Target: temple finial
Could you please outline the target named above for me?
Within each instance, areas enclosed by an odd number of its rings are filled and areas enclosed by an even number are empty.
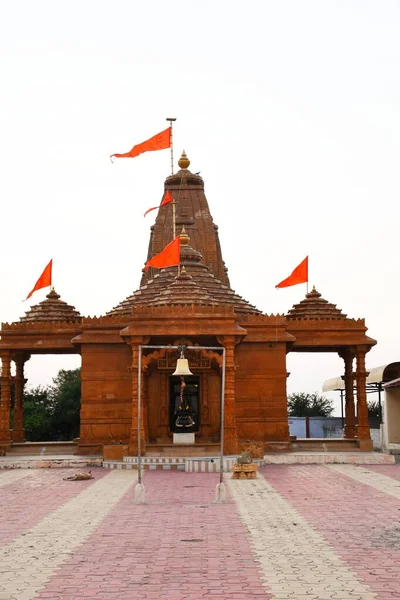
[[[190,238],[187,233],[185,228],[183,224],[182,229],[180,235],[180,245],[183,246],[188,246],[189,244]]]
[[[183,151],[181,157],[178,162],[178,166],[182,169],[188,169],[188,168],[190,164],[190,160],[188,159],[186,154],[184,150]]]

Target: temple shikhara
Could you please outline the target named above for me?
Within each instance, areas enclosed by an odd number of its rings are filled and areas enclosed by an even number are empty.
[[[143,455],[164,452],[178,443],[176,433],[192,433],[191,454],[202,456],[216,451],[220,442],[222,394],[224,407],[224,454],[233,456],[250,444],[260,452],[290,452],[292,448],[288,424],[287,401],[287,353],[292,352],[335,352],[342,358],[346,397],[345,412],[345,438],[360,450],[372,450],[368,420],[365,357],[376,341],[366,335],[364,319],[351,319],[314,289],[284,315],[265,314],[232,289],[223,257],[217,226],[213,221],[205,194],[203,179],[189,170],[190,162],[183,153],[177,172],[166,179],[162,198],[168,190],[176,202],[161,206],[150,234],[147,260],[161,252],[174,236],[173,210],[175,214],[176,235],[180,235],[181,267],[151,268],[141,274],[140,287],[99,318],[84,317],[53,289],[19,321],[1,326],[0,354],[2,362],[0,424],[0,449],[6,454],[15,442],[24,442],[23,413],[24,365],[32,354],[81,354],[81,405],[80,436],[77,442],[77,454],[101,454],[135,456],[138,451],[138,385],[141,392],[140,442]],[[177,346],[192,348],[185,351],[191,374],[185,377],[184,405],[182,413],[181,377],[174,374],[180,353]],[[222,353],[203,347],[225,348],[224,382],[222,378]],[[11,386],[14,390],[14,419],[11,428]],[[16,363],[11,385],[11,361]],[[140,350],[142,346],[163,346]]]

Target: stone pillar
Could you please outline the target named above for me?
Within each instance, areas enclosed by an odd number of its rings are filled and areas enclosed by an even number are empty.
[[[24,377],[24,365],[28,357],[18,353],[15,357],[14,360],[16,366],[15,389],[14,416],[14,422],[12,434],[12,441],[20,443],[25,442],[25,433],[23,425],[24,418],[23,413],[23,396],[25,380]]]
[[[11,442],[10,419],[11,397],[11,355],[10,351],[1,351],[0,356],[2,361],[1,382],[1,393],[0,416],[0,455],[10,446]]]
[[[226,355],[225,387],[224,408],[225,417],[224,422],[224,455],[233,455],[238,453],[238,440],[236,422],[235,393],[235,338],[232,336],[222,338],[220,342],[225,347]]]
[[[344,372],[345,394],[345,428],[344,437],[348,439],[353,439],[356,437],[355,414],[354,391],[354,384],[353,365],[354,355],[352,349],[347,349],[339,355],[344,359],[344,365],[345,367]]]
[[[357,398],[357,419],[358,423],[356,429],[356,434],[360,444],[360,450],[368,451],[373,449],[368,420],[368,410],[366,390],[366,379],[368,374],[366,370],[365,363],[366,348],[362,346],[356,346],[356,359],[357,363],[356,368]]]
[[[145,436],[146,443],[150,442],[149,441],[149,435],[148,412],[148,371],[143,369],[142,370],[142,390],[141,394],[143,411],[143,415],[142,419]]]
[[[131,338],[128,342],[132,349],[132,362],[131,366],[132,384],[132,417],[129,446],[129,456],[137,456],[138,452],[138,382],[139,349],[139,345],[143,343],[142,338]],[[140,429],[141,451],[141,455],[144,455],[146,450],[144,423],[143,397],[141,400],[141,420]],[[142,380],[143,378],[143,370],[142,372]]]

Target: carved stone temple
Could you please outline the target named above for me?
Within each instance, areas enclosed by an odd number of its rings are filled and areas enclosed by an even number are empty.
[[[0,357],[2,361],[0,423],[0,448],[6,453],[14,442],[24,442],[23,414],[24,364],[32,354],[81,354],[81,424],[77,452],[81,454],[101,454],[105,446],[123,445],[125,455],[136,456],[138,444],[138,425],[139,345],[216,346],[226,349],[224,407],[224,451],[226,455],[236,454],[249,443],[267,452],[291,450],[288,422],[286,385],[287,377],[286,355],[290,352],[335,352],[343,359],[343,375],[346,389],[345,436],[361,450],[372,450],[368,421],[365,356],[376,342],[367,336],[364,319],[350,319],[314,289],[285,315],[264,314],[231,289],[227,269],[223,260],[217,225],[213,221],[205,194],[203,179],[189,170],[189,161],[184,153],[179,161],[180,170],[165,180],[165,191],[170,190],[176,202],[176,225],[181,241],[181,268],[150,269],[142,273],[140,287],[103,316],[96,318],[84,317],[52,289],[45,300],[34,306],[17,322],[1,325]],[[141,393],[142,405],[140,429],[142,452],[149,453],[172,446],[173,435],[177,427],[176,410],[181,378],[173,375],[179,354],[177,350],[159,349],[143,349],[141,364]],[[190,401],[195,441],[192,454],[198,449],[199,457],[220,443],[222,352],[207,350],[187,350],[186,355],[192,375],[186,378],[185,392]],[[173,239],[173,206],[169,204],[161,208],[150,233],[148,259],[160,252]],[[11,430],[11,361],[16,365],[13,386],[15,395],[13,426]],[[355,408],[354,385],[357,391]]]

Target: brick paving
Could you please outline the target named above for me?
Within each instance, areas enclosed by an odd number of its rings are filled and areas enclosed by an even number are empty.
[[[132,505],[132,491],[122,499],[109,516],[66,565],[62,568],[39,596],[41,600],[52,598],[66,600],[93,597],[97,600],[142,598],[148,600],[187,600],[232,598],[242,600],[254,597],[268,598],[263,589],[246,535],[246,529],[237,516],[235,505],[231,500],[225,505],[212,504],[219,475],[166,471],[150,471],[144,476],[148,505]]]
[[[224,506],[212,503],[218,476],[214,474],[151,471],[144,474],[147,498],[147,505],[133,505],[135,474],[129,471],[112,472],[95,469],[95,481],[63,482],[71,470],[0,472],[0,600],[135,600],[246,600],[262,598],[273,600],[400,600],[400,465],[363,466],[269,465],[262,468],[259,479],[252,481],[233,481],[227,474],[228,501]]]
[[[76,470],[68,469],[36,470],[16,470],[5,472],[0,471],[0,485],[4,483],[4,486],[0,487],[0,515],[7,515],[6,519],[0,517],[0,548],[8,543],[18,535],[34,525],[49,513],[92,484],[94,480],[69,482],[62,479],[74,474]],[[106,475],[107,471],[101,468],[95,468],[91,470],[96,480]],[[25,478],[22,484],[21,478]]]
[[[391,483],[400,490],[397,478],[399,471],[399,465],[393,465],[391,469],[396,478],[385,476],[388,480],[385,492],[379,490],[371,484],[375,475],[380,488],[382,473],[376,474],[366,466],[358,467],[347,465],[338,465],[334,467],[284,467],[283,471],[277,467],[262,469],[265,478],[324,538],[357,575],[360,581],[369,586],[379,600],[392,600],[400,598],[400,503],[391,493]],[[359,470],[360,476],[365,482],[354,480],[354,470]]]

